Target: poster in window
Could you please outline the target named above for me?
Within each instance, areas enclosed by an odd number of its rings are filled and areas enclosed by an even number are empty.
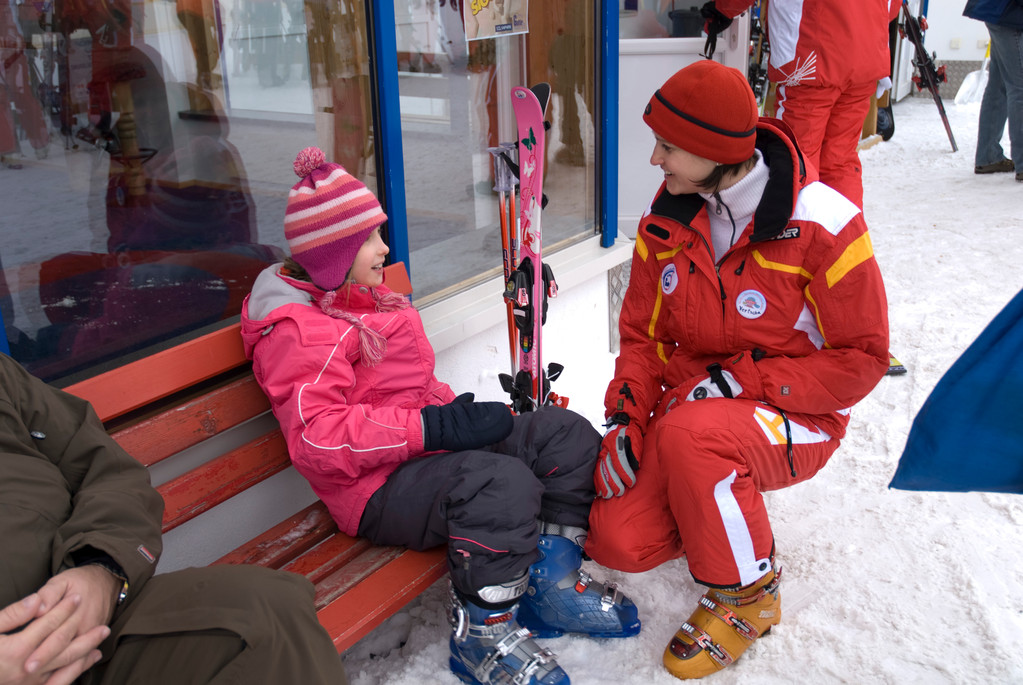
[[[528,33],[528,0],[463,0],[463,9],[466,40],[478,40],[498,36]]]

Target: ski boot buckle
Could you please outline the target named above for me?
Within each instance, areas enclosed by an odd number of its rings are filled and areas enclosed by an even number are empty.
[[[711,614],[724,622],[734,629],[740,636],[752,642],[758,638],[760,634],[756,627],[747,621],[737,616],[734,612],[703,595],[700,600],[700,604]]]
[[[726,651],[713,641],[710,635],[699,628],[690,624],[687,622],[683,622],[681,629],[702,649],[715,661],[723,668],[733,662],[734,658]]]
[[[490,674],[501,660],[506,656],[512,653],[519,644],[530,638],[530,631],[524,627],[509,633],[493,645],[493,651],[485,658],[479,664],[474,670],[474,675],[479,682],[489,682]],[[537,653],[517,671],[512,683],[527,683],[532,675],[540,666],[554,660],[555,654],[545,647]]]
[[[617,583],[609,583],[605,588],[601,598],[601,609],[605,612],[610,611],[615,605],[620,603],[623,596],[618,587]]]

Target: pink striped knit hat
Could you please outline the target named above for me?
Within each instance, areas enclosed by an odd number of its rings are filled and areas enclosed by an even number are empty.
[[[301,179],[289,192],[284,222],[284,231],[293,259],[308,272],[315,285],[326,290],[334,290],[342,285],[358,251],[371,231],[385,222],[387,218],[376,198],[367,187],[338,164],[326,162],[324,153],[317,147],[307,147],[298,153],[293,165],[294,171]]]

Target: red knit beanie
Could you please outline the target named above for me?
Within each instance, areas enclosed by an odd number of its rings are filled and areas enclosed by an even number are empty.
[[[294,171],[301,179],[289,192],[284,223],[284,231],[293,259],[307,271],[316,286],[332,291],[342,285],[358,251],[372,230],[384,223],[387,218],[376,198],[367,187],[338,164],[325,162],[325,154],[317,147],[307,147],[298,153],[293,165]]]
[[[673,145],[700,157],[724,164],[735,164],[748,160],[754,154],[758,107],[753,93],[744,75],[739,71],[706,58],[685,67],[670,77],[652,97],[645,110],[643,120],[656,134]]]

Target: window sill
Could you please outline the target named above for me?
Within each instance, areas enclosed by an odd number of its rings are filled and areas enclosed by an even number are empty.
[[[502,296],[504,285],[503,279],[498,277],[420,310],[426,332],[436,353],[449,348],[476,334],[503,323],[506,319],[506,310]],[[633,245],[632,241],[620,238],[609,248],[600,247],[600,235],[555,253],[545,259],[554,272],[560,290],[569,290],[628,260],[631,256]]]

